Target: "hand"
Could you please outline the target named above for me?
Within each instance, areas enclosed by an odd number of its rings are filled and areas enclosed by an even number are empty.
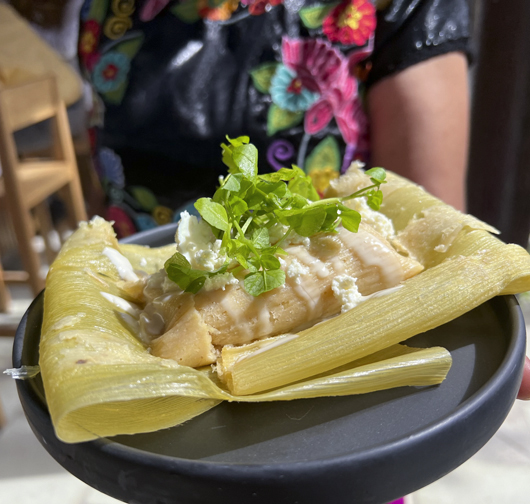
[[[518,399],[526,400],[530,400],[530,361],[529,357],[526,357],[524,368],[522,381],[519,392],[517,396]]]

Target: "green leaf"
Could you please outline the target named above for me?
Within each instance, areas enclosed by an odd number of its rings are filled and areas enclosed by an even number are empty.
[[[365,174],[369,176],[374,184],[380,184],[385,183],[386,179],[386,172],[383,168],[379,167],[375,167],[365,171]]]
[[[205,272],[201,272],[193,269],[187,259],[181,254],[177,252],[165,262],[164,267],[170,280],[177,284],[184,292],[192,282],[201,276],[205,276]]]
[[[358,232],[359,225],[361,221],[361,215],[356,211],[347,207],[343,204],[339,204],[338,207],[341,213],[340,215],[343,227],[348,230],[355,233]]]
[[[237,174],[229,174],[227,178],[225,180],[222,186],[223,189],[227,191],[234,192],[238,192],[241,188],[241,175]]]
[[[279,259],[273,255],[271,254],[263,254],[261,257],[261,264],[264,269],[269,270],[273,270],[280,269],[281,265]]]
[[[100,24],[102,24],[107,14],[108,8],[108,0],[97,1],[97,2],[93,1],[91,2],[88,15],[86,20],[96,20]]]
[[[326,217],[322,226],[321,231],[328,232],[334,231],[336,224],[339,209],[338,209],[337,205],[332,205],[327,207],[326,208]]]
[[[317,201],[321,199],[313,184],[311,177],[307,175],[300,169],[299,176],[291,180],[288,185],[288,188],[293,194],[297,194],[311,201]]]
[[[270,107],[268,112],[267,127],[267,134],[271,136],[280,131],[290,128],[299,124],[302,122],[304,115],[303,111],[292,112],[287,110],[282,109],[273,103]]]
[[[244,199],[243,199],[236,196],[232,198],[231,198],[229,203],[233,214],[237,216],[241,216],[242,215],[248,210],[248,206]]]
[[[282,168],[277,171],[265,174],[260,174],[260,179],[271,182],[288,181],[292,180],[294,178],[299,175],[298,170],[303,174],[303,171],[296,167],[296,169]]]
[[[173,14],[180,19],[188,24],[192,24],[201,19],[199,15],[198,8],[198,0],[184,0],[175,5],[170,9]]]
[[[317,207],[304,212],[301,223],[294,229],[298,234],[305,237],[309,237],[319,232],[326,219],[326,212],[325,208],[321,207]]]
[[[258,153],[256,147],[251,144],[246,144],[234,148],[232,154],[233,160],[239,170],[247,179],[252,180],[256,178],[258,170]]]
[[[303,8],[298,12],[303,24],[308,28],[311,29],[316,29],[321,27],[325,18],[332,9],[339,4],[339,2],[335,2],[330,4],[315,4],[310,7]]]
[[[246,291],[253,296],[258,296],[263,293],[279,287],[285,283],[285,273],[279,269],[274,270],[259,271],[248,274],[244,280],[244,286]]]
[[[265,94],[269,93],[272,78],[274,75],[279,64],[276,62],[269,62],[261,65],[253,69],[249,72],[252,79],[254,85],[258,91]]]
[[[283,222],[290,226],[295,231],[302,236],[309,237],[319,232],[326,219],[326,208],[323,206],[312,206],[310,205],[304,208],[295,210],[285,210],[276,212],[276,214],[280,219]]]
[[[137,37],[131,38],[117,44],[113,48],[113,50],[121,53],[125,55],[130,59],[134,58],[138,52],[144,40],[144,36],[140,33]]]
[[[290,206],[294,209],[299,209],[304,207],[308,205],[308,198],[305,197],[299,194],[295,193],[292,197],[290,204]]]
[[[213,227],[223,231],[227,231],[230,229],[230,225],[228,221],[228,217],[225,209],[222,205],[213,201],[209,198],[200,198],[194,205],[197,210],[205,221]]]
[[[246,255],[247,254],[239,253],[234,256],[237,261],[243,268],[247,270],[251,270],[251,268],[253,268],[247,260]]]
[[[105,93],[100,93],[105,102],[113,104],[119,105],[123,99],[126,90],[128,85],[128,79],[124,80],[116,89]]]
[[[204,285],[207,277],[205,276],[200,276],[189,283],[189,284],[185,290],[187,292],[194,294],[201,290],[201,289]]]
[[[374,210],[379,210],[383,200],[383,195],[382,191],[378,190],[373,190],[375,191],[370,191],[367,196],[367,205]]]
[[[270,246],[270,241],[269,232],[267,228],[257,228],[254,232],[251,240],[254,246],[258,248],[263,249]]]
[[[339,172],[341,167],[341,157],[338,142],[334,136],[329,135],[318,144],[307,158],[305,164],[305,172],[308,174],[315,170],[325,170]]]

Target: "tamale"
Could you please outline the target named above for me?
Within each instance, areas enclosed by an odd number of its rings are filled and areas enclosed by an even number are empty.
[[[120,277],[114,263],[102,252],[109,247],[129,258],[135,269],[144,267],[153,274],[167,251],[118,245],[109,224],[101,220],[82,225],[64,246],[48,275],[41,342],[40,364],[49,409],[58,437],[67,442],[77,442],[115,434],[152,431],[178,424],[203,412],[222,401],[262,401],[361,393],[404,385],[428,385],[441,382],[450,366],[450,355],[443,349],[410,350],[395,344],[444,323],[498,294],[516,293],[530,289],[530,255],[520,247],[505,244],[489,234],[493,229],[477,220],[463,215],[418,190],[415,185],[389,173],[388,194],[383,210],[396,223],[397,235],[391,238],[397,249],[422,263],[426,270],[383,294],[371,297],[349,311],[299,332],[238,346],[224,346],[216,371],[209,367],[196,369],[150,354],[148,344],[138,337],[138,315],[145,301],[140,292]],[[430,204],[423,205],[405,195],[413,193]]]

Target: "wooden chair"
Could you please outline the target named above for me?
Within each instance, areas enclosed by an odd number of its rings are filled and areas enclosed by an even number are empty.
[[[28,281],[35,296],[44,288],[44,280],[40,274],[41,262],[38,254],[34,249],[32,241],[38,230],[46,241],[52,228],[48,199],[52,194],[57,194],[64,200],[70,225],[74,230],[79,221],[87,219],[71,134],[64,103],[60,100],[55,77],[46,77],[12,87],[0,87],[0,162],[2,169],[2,175],[0,181],[0,202],[9,212],[17,240],[21,259],[26,272],[16,272],[4,271],[3,281]],[[21,160],[17,150],[14,132],[45,120],[49,120],[52,144],[49,158],[29,159]],[[0,277],[0,290],[3,282]],[[0,301],[4,299],[0,293]]]

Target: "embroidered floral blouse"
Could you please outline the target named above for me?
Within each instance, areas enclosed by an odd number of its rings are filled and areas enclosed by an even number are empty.
[[[466,50],[468,37],[468,12],[466,0],[378,0],[176,0],[86,0],[83,10],[79,49],[80,63],[95,92],[94,115],[96,161],[111,201],[109,217],[119,222],[121,235],[173,220],[173,209],[191,199],[211,191],[223,170],[219,145],[226,136],[249,135],[261,154],[260,170],[268,171],[295,164],[305,169],[320,192],[356,158],[369,163],[369,130],[363,102],[366,86],[413,63],[452,50]]]

